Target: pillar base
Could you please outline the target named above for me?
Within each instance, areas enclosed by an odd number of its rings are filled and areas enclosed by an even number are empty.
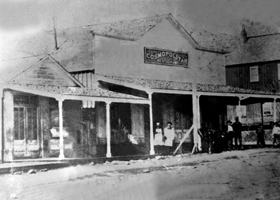
[[[150,153],[150,155],[155,155],[155,151],[153,150],[151,150]]]
[[[3,162],[8,161],[13,161],[14,159],[13,155],[13,151],[9,150],[11,151],[7,150],[4,150],[3,161]]]
[[[60,154],[59,157],[59,159],[64,159],[65,158],[64,154]]]
[[[112,154],[110,153],[106,153],[106,157],[109,158],[113,157],[112,156]]]

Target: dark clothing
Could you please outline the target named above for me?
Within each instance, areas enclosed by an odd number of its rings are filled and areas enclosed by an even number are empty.
[[[263,128],[262,127],[258,127],[256,131],[257,135],[257,146],[261,146],[264,147],[265,146],[265,142],[264,138],[265,132]]]
[[[241,148],[242,146],[242,124],[238,121],[237,121],[232,124],[232,125],[234,133],[234,136],[233,136],[235,143],[235,147],[237,148]]]

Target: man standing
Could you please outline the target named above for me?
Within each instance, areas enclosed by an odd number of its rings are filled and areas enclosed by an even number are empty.
[[[259,125],[256,130],[257,136],[257,146],[260,147],[265,147],[265,142],[264,138],[265,132],[262,124],[259,124]]]
[[[235,121],[232,125],[234,133],[235,148],[237,149],[241,149],[242,147],[242,125],[239,121],[239,118],[237,117],[236,116]],[[237,144],[238,143],[240,144]]]
[[[226,150],[232,150],[233,143],[232,139],[233,141],[234,134],[233,130],[232,123],[229,119],[227,122],[227,124],[225,128],[225,132],[226,146]]]
[[[276,147],[277,145],[277,141],[279,138],[280,134],[280,130],[279,123],[276,123],[275,121],[274,126],[272,130],[273,145],[273,147]]]

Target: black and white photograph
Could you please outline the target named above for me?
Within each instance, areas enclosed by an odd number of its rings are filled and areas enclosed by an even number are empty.
[[[280,0],[36,0],[0,0],[0,200],[241,200],[280,200]]]

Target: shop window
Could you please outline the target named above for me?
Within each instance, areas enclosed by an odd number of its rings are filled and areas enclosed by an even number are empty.
[[[258,66],[251,66],[250,69],[250,82],[259,82],[259,70]]]
[[[23,139],[32,140],[37,140],[37,132],[38,128],[37,121],[37,108],[35,107],[14,107],[14,139],[17,140],[25,140]]]

